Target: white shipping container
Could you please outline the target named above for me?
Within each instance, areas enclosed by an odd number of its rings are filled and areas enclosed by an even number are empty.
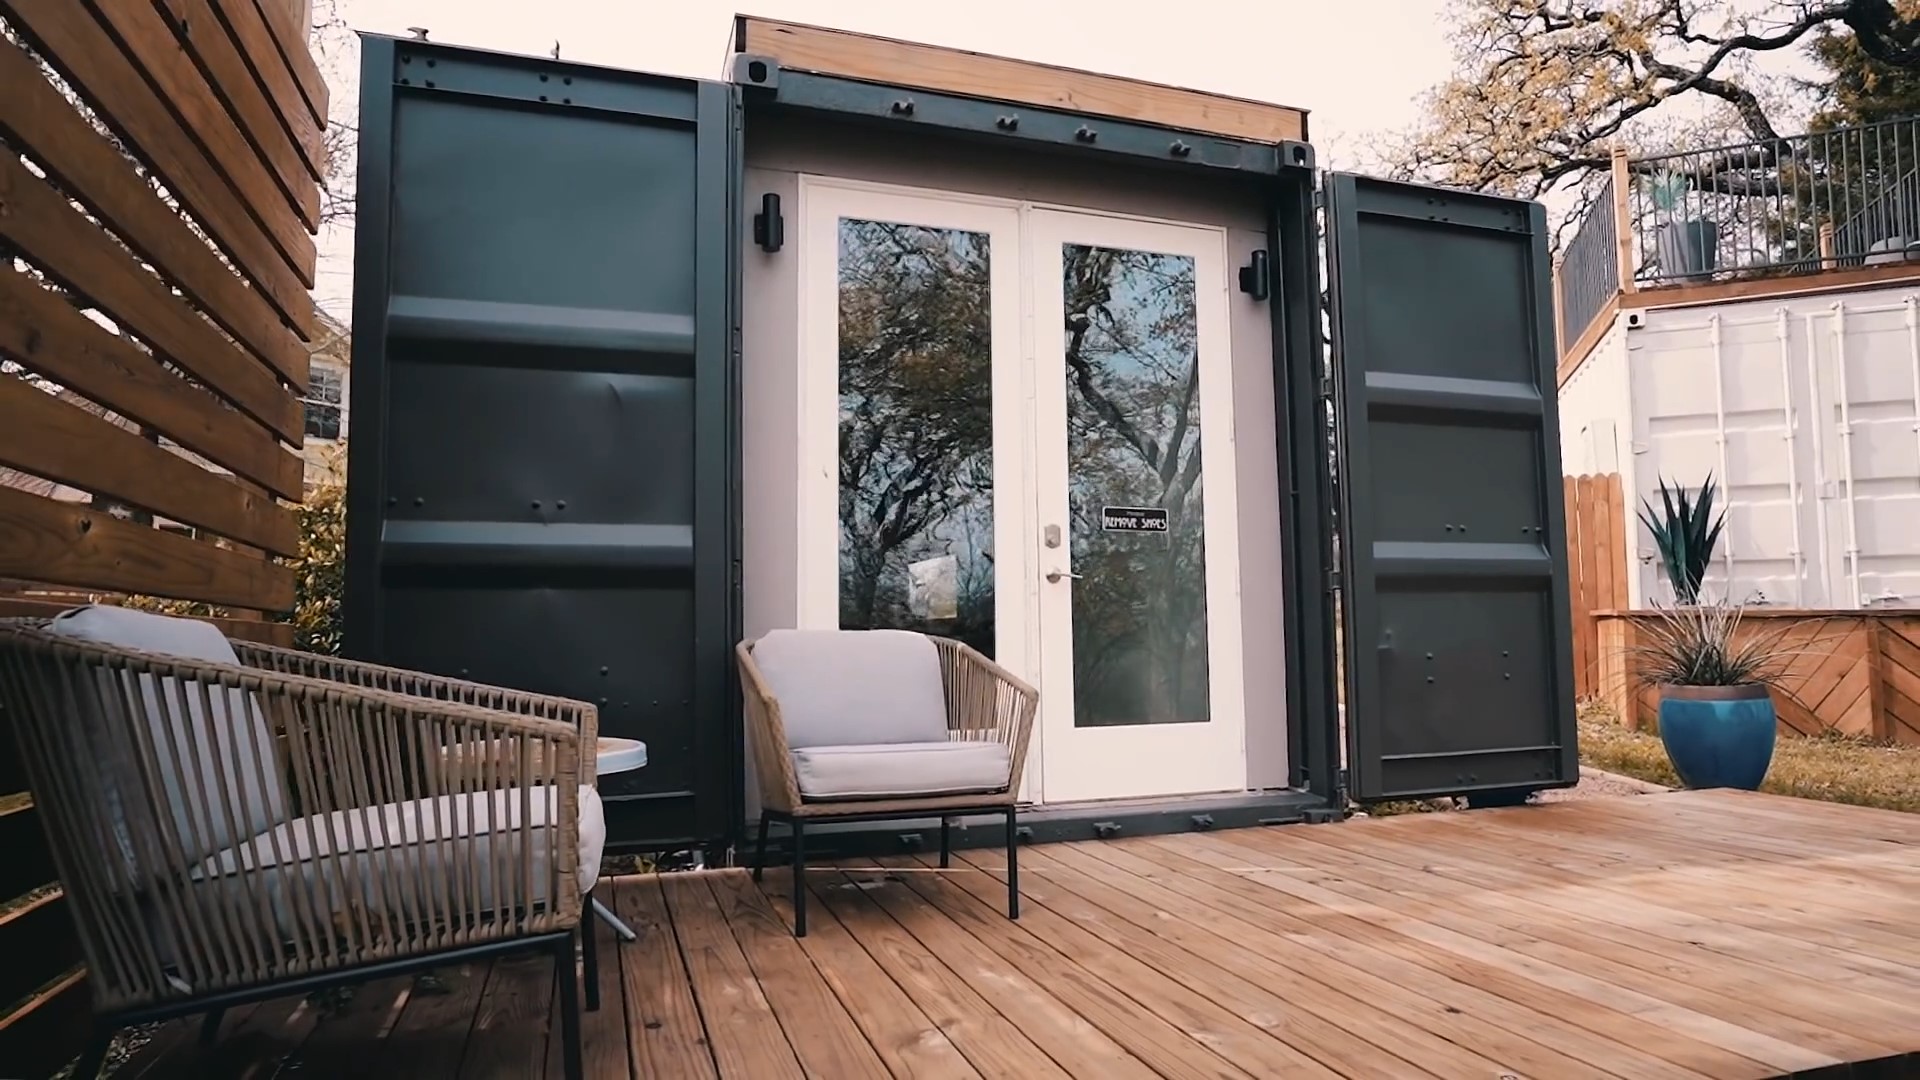
[[[1658,507],[1661,480],[1695,489],[1711,473],[1728,505],[1727,525],[1706,585],[1709,595],[1749,602],[1813,608],[1920,607],[1920,294],[1909,287],[1624,312],[1560,392],[1563,471],[1569,474],[1619,472],[1630,517],[1646,499]],[[1647,530],[1635,519],[1626,537],[1631,599],[1637,605],[1672,599]]]

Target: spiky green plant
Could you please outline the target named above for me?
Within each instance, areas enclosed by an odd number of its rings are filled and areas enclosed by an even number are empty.
[[[1787,673],[1791,658],[1809,650],[1798,642],[1803,625],[1796,620],[1762,620],[1760,625],[1742,629],[1742,606],[1725,602],[1654,608],[1657,617],[1640,621],[1636,643],[1627,649],[1633,678],[1644,686],[1736,686],[1754,684],[1777,686]]]
[[[1710,473],[1701,487],[1697,503],[1682,486],[1671,489],[1663,478],[1660,483],[1664,513],[1658,513],[1645,498],[1639,517],[1653,535],[1663,568],[1680,605],[1698,604],[1700,587],[1711,561],[1726,520],[1726,511],[1722,509],[1717,519],[1712,516],[1715,493],[1714,481]]]

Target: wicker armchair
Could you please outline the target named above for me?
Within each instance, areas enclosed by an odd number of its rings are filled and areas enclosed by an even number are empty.
[[[566,1076],[581,1076],[573,933],[589,933],[582,902],[596,875],[606,830],[592,776],[598,713],[590,705],[252,644],[231,643],[208,623],[91,606],[47,620],[0,620],[0,711],[14,731],[82,945],[96,1014],[95,1037],[76,1077],[92,1077],[116,1027],[206,1012],[209,1035],[228,1006],[517,950],[547,950],[559,964]],[[589,999],[593,994],[592,948],[587,948]]]
[[[759,783],[762,808],[753,874],[761,878],[770,821],[781,820],[791,829],[795,936],[806,936],[805,832],[808,822],[938,817],[940,824],[940,866],[949,866],[952,818],[967,814],[1004,813],[1009,917],[1018,919],[1017,798],[1039,694],[1031,687],[962,642],[899,631],[778,631],[737,646],[749,739]]]

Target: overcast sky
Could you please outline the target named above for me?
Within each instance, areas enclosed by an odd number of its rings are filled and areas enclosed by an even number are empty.
[[[761,15],[1105,72],[1311,109],[1311,134],[1324,162],[1351,163],[1374,132],[1403,127],[1417,118],[1418,96],[1447,75],[1451,59],[1438,22],[1443,0],[1199,0],[1130,4],[1125,0],[967,0],[945,3],[905,0],[402,0],[339,0],[343,16],[358,31],[402,35],[412,26],[427,27],[433,40],[543,56],[559,41],[562,58],[669,74],[716,78],[723,70],[732,18],[737,13]],[[323,237],[317,297],[332,312],[346,319],[351,291],[351,242],[343,230]],[[334,57],[330,74],[336,103],[349,105],[357,94],[355,56]]]

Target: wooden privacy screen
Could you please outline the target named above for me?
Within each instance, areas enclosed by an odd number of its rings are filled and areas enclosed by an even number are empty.
[[[1789,621],[1783,642],[1794,652],[1782,684],[1773,695],[1782,734],[1820,735],[1832,732],[1886,742],[1920,745],[1920,611],[1815,611],[1791,609],[1751,609],[1742,616],[1748,632],[1778,632]],[[1654,615],[1615,610],[1598,616],[1602,665],[1600,692],[1628,728],[1655,728],[1657,721],[1657,694],[1633,684],[1625,655],[1635,642],[1639,625]]]
[[[1626,516],[1619,474],[1563,477],[1568,543],[1569,590],[1572,610],[1576,696],[1583,700],[1598,694],[1601,666],[1596,612],[1627,607],[1629,600],[1625,547]]]
[[[287,628],[259,617],[293,606],[294,573],[273,559],[298,553],[304,384],[316,319],[311,299],[327,93],[310,50],[302,0],[0,0],[0,359],[0,616],[49,614],[85,595],[137,594],[228,608],[220,622],[232,634],[286,641]],[[9,735],[0,735],[0,1074],[47,1075],[75,1051],[87,1008],[81,959]]]

